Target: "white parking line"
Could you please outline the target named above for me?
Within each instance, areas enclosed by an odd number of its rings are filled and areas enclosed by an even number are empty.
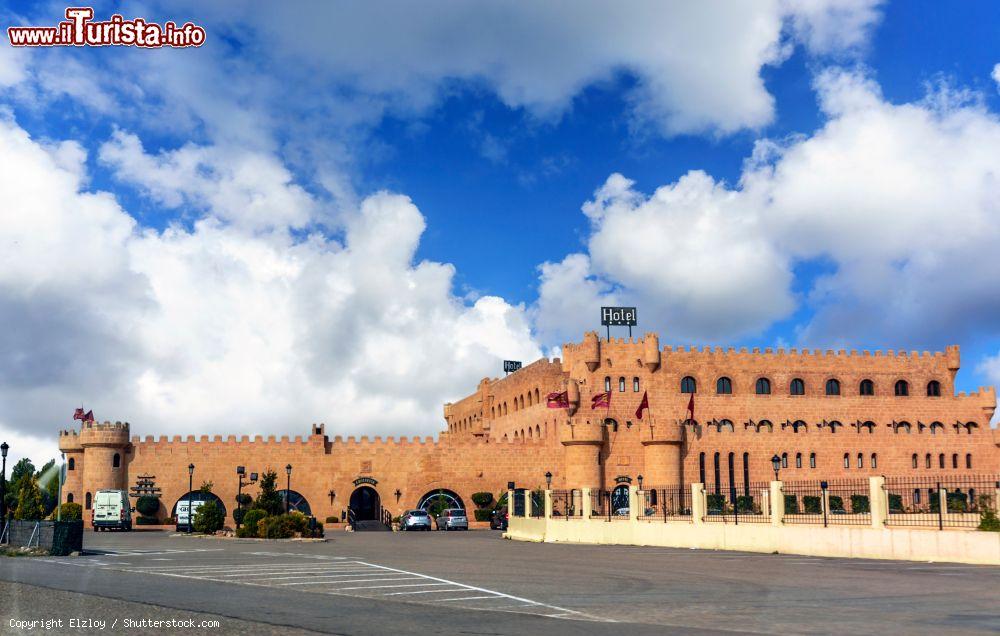
[[[501,597],[490,595],[485,596],[479,596],[465,597],[445,599],[433,599],[428,602],[442,602],[461,601],[483,599],[495,599]]]
[[[454,589],[439,589],[435,590],[423,590],[400,592],[385,593],[383,596],[410,595],[420,594],[452,592],[459,591]],[[443,583],[421,583],[413,586],[425,587],[432,586],[445,586],[454,587],[449,584]]]

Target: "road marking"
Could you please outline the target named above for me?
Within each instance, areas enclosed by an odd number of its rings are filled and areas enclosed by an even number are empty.
[[[383,596],[410,595],[419,594],[434,593],[453,592],[458,590],[446,589],[439,589],[437,590],[423,590],[400,592],[385,593]],[[441,586],[445,586],[454,587],[449,584],[443,583],[423,583],[414,585],[416,587]],[[406,587],[405,585],[395,586],[398,587]]]
[[[465,597],[445,599],[433,599],[429,601],[434,603],[439,602],[464,601],[468,600],[487,599],[495,599],[500,597],[489,595],[485,596],[481,596]]]
[[[417,580],[417,577],[405,577],[401,578],[365,578],[343,581],[336,581],[325,583],[327,585],[346,583],[374,582],[389,581],[412,580]],[[303,582],[293,582],[278,584],[282,586],[303,585],[317,584],[313,581],[305,581]],[[329,590],[331,591],[364,589],[367,587],[377,587],[375,586],[361,586],[359,587],[339,588],[336,590]]]

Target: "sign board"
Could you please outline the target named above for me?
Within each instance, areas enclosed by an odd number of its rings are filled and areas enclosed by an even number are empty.
[[[620,475],[615,478],[615,483],[619,484],[626,483],[632,483],[632,477],[624,475]]]
[[[374,478],[368,477],[359,477],[353,481],[353,486],[358,486],[364,484],[375,486],[378,482]]]
[[[516,371],[522,368],[522,361],[505,360],[503,362],[503,369],[505,373],[511,373]]]
[[[637,326],[637,311],[635,307],[601,307],[601,326]]]

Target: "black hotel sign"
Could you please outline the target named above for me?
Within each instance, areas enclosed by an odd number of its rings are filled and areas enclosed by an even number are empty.
[[[505,373],[511,373],[516,371],[522,368],[522,361],[503,360],[503,369]]]
[[[637,312],[635,307],[601,307],[601,326],[637,326]]]

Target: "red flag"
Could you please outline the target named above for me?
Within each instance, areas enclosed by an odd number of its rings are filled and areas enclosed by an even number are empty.
[[[75,409],[74,415],[73,416],[73,420],[84,420],[85,415],[82,407]]]
[[[605,391],[607,392],[600,393],[592,397],[592,410],[600,407],[605,407],[610,408],[611,398],[611,391]]]
[[[694,406],[694,393],[691,392],[689,402],[687,406],[687,410],[689,414],[689,420],[694,421],[694,413],[695,415]]]
[[[569,406],[568,392],[564,391],[565,392],[554,392],[547,395],[547,408],[552,408],[556,409],[561,408],[568,408]]]
[[[95,418],[92,410],[90,410],[82,418],[84,422],[94,422]]]
[[[643,397],[635,414],[637,419],[641,420],[643,416],[643,411],[649,409],[648,395],[646,391],[644,391]]]

